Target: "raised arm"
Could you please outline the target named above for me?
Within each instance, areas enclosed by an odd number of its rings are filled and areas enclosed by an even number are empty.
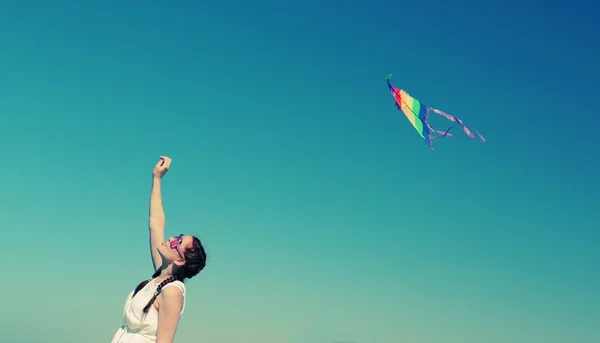
[[[162,259],[157,250],[158,246],[164,242],[165,216],[162,203],[161,184],[162,177],[166,174],[171,163],[171,159],[165,156],[160,156],[160,160],[155,167],[153,171],[152,187],[151,191],[149,211],[149,234],[151,255],[155,271],[162,266]]]

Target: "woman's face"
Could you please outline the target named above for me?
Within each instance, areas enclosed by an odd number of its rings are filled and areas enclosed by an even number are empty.
[[[172,262],[178,261],[179,262],[185,262],[185,257],[184,253],[187,247],[192,244],[192,237],[188,236],[178,235],[178,236],[170,238],[161,244],[158,248],[159,253],[161,254],[162,258]]]

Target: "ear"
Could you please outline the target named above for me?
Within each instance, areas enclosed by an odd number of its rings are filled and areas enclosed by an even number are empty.
[[[176,265],[180,267],[182,267],[185,263],[185,261],[180,258],[179,258],[173,262]]]

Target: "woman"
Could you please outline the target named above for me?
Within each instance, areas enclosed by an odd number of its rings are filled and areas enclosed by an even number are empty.
[[[155,272],[150,279],[142,281],[129,295],[126,301],[123,313],[123,325],[115,334],[112,343],[127,343],[131,342],[142,343],[150,342],[161,343],[172,343],[180,317],[183,313],[185,306],[186,287],[183,281],[191,278],[197,274],[205,267],[206,255],[200,240],[196,237],[180,235],[165,241],[164,237],[165,217],[162,205],[161,192],[161,180],[170,167],[171,159],[165,156],[160,156],[160,160],[153,170],[153,179],[150,203],[149,228],[151,255]]]

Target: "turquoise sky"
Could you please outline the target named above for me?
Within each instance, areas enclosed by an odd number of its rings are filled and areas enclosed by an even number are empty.
[[[0,132],[3,162],[0,220],[6,240],[2,250],[2,341],[14,343],[108,343],[119,326],[126,294],[152,273],[147,234],[147,211],[152,169],[159,155],[170,155],[174,163],[163,184],[169,234],[198,234],[210,255],[207,268],[188,283],[187,306],[175,342],[245,343],[332,343],[339,340],[360,343],[588,343],[600,341],[599,221],[598,216],[599,173],[597,81],[600,75],[598,8],[580,1],[550,2],[542,6],[528,0],[495,2],[463,1],[241,1],[19,1],[0,1]],[[462,134],[434,142],[437,151],[431,152],[395,105],[384,82],[387,74],[394,73],[393,82],[427,104],[454,114],[478,129],[489,140],[485,145]],[[435,117],[434,125],[445,129],[451,123]]]

